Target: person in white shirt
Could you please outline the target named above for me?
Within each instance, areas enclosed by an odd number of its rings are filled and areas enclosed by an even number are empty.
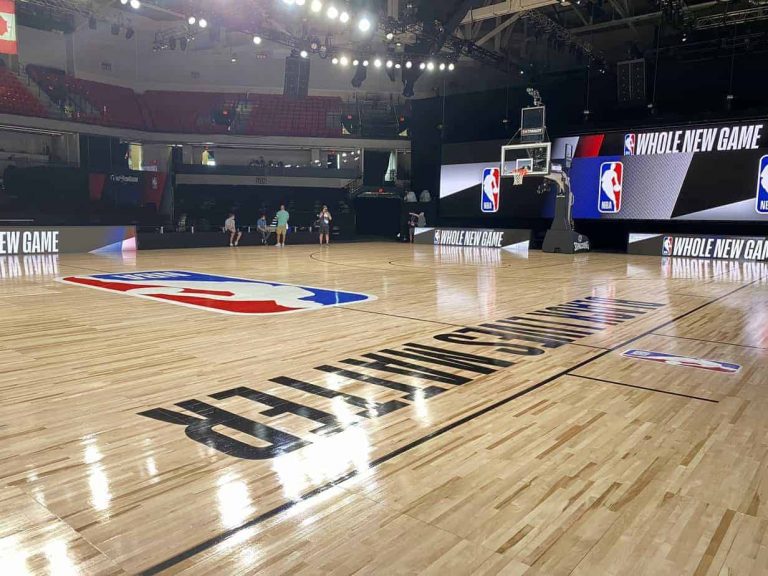
[[[230,233],[230,246],[238,246],[239,241],[243,233],[239,231],[236,226],[235,216],[233,213],[229,213],[228,217],[225,221],[224,228],[225,233]]]

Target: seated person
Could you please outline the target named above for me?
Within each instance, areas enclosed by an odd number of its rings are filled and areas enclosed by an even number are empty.
[[[238,246],[239,241],[243,233],[239,231],[236,226],[235,217],[234,213],[229,213],[228,217],[225,222],[224,227],[225,233],[230,233],[230,246]]]
[[[257,222],[257,229],[260,233],[262,238],[262,244],[266,246],[269,235],[269,232],[267,227],[267,223],[265,214],[262,214]]]

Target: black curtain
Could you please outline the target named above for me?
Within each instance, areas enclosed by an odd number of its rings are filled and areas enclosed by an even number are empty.
[[[389,165],[390,151],[370,151],[366,150],[364,153],[364,174],[363,183],[367,186],[384,186],[386,172]]]

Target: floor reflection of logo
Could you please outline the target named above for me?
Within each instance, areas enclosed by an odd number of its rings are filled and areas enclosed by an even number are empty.
[[[145,272],[64,277],[57,279],[64,283],[73,284],[159,301],[221,313],[249,315],[282,314],[361,302],[376,299],[365,294],[322,289],[318,288],[182,271],[153,271]]]
[[[500,198],[500,168],[486,168],[483,172],[481,199],[481,211],[485,213],[494,213],[498,211]]]
[[[623,186],[623,164],[620,162],[605,162],[600,165],[599,193],[598,210],[601,213],[617,213],[621,210]]]
[[[763,214],[768,214],[768,155],[764,155],[760,160],[759,164],[757,188],[756,203],[756,212]]]
[[[669,256],[673,255],[674,243],[674,238],[670,236],[665,236],[663,240],[662,249],[662,256]]]

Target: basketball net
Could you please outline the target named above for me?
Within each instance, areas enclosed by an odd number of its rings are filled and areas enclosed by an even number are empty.
[[[526,168],[521,168],[515,170],[511,172],[513,179],[513,185],[517,186],[523,184],[524,178],[528,171]]]

